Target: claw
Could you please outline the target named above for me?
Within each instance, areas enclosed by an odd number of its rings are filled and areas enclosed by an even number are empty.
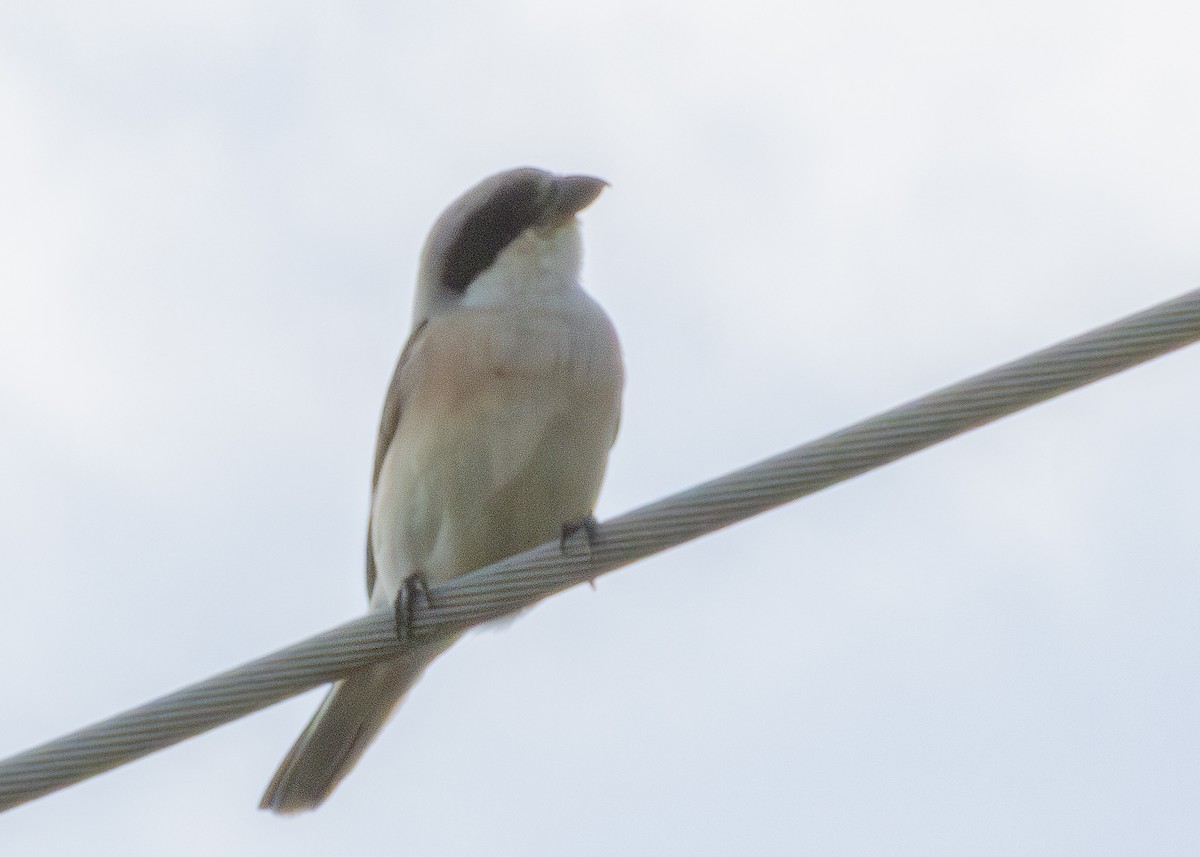
[[[406,578],[397,595],[394,605],[394,614],[396,634],[398,640],[403,643],[411,642],[415,637],[413,629],[413,621],[414,611],[418,594],[428,606],[433,603],[430,597],[428,583],[423,573],[415,573]]]
[[[584,532],[586,556],[590,557],[591,549],[599,535],[599,525],[594,516],[589,514],[586,518],[578,523],[563,525],[560,540],[560,550],[564,556],[570,556],[568,549],[568,544],[580,531]],[[594,591],[595,583],[594,579],[587,581]]]
[[[599,532],[599,525],[594,516],[589,515],[584,519],[577,523],[563,525],[561,530],[560,549],[564,555],[568,555],[568,542],[582,530],[585,535],[588,549],[594,544]]]

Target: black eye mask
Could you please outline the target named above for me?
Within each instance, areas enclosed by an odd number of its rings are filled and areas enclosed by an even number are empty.
[[[547,194],[545,182],[536,176],[530,176],[497,189],[490,198],[464,219],[457,235],[447,249],[441,273],[441,286],[454,294],[462,294],[476,277],[493,263],[499,254],[526,229],[535,224],[543,216]]]

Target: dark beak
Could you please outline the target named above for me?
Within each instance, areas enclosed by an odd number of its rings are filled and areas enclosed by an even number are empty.
[[[551,203],[550,218],[566,220],[593,203],[608,184],[605,180],[590,176],[573,175],[554,178],[554,197]]]

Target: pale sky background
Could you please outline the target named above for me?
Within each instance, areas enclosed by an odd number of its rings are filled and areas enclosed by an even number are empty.
[[[417,250],[434,216],[456,195],[489,172],[521,164],[604,175],[613,186],[585,216],[586,284],[616,320],[629,366],[625,413],[598,514],[612,515],[815,437],[983,369],[1200,286],[1200,9],[1194,2],[832,3],[279,3],[5,3],[0,12],[0,600],[0,755],[8,755],[349,619],[365,608],[361,564],[372,447],[385,385],[406,331]],[[255,810],[262,788],[317,702],[317,691],[0,816],[4,855],[730,855],[1184,855],[1200,849],[1200,348],[1193,347],[614,575],[543,604],[504,632],[474,634],[434,666],[354,773],[318,813],[285,821]]]

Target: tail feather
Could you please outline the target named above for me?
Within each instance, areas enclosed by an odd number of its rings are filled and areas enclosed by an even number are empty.
[[[338,783],[349,773],[405,694],[432,660],[446,648],[449,643],[407,651],[401,657],[368,666],[335,684],[279,766],[258,807],[282,814],[288,814],[314,809],[326,800]]]

